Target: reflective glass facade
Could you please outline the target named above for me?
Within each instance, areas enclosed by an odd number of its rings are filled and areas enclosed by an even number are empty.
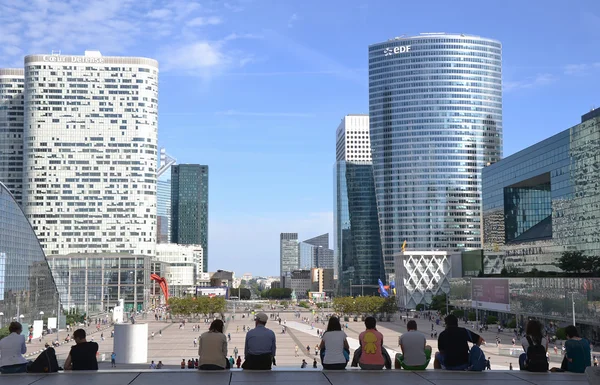
[[[20,205],[22,197],[23,161],[23,137],[24,101],[23,97],[24,89],[24,69],[4,69],[0,68],[0,180],[11,192]]]
[[[63,306],[67,309],[77,309],[88,314],[95,314],[108,311],[118,305],[118,299],[124,299],[125,311],[138,310],[143,310],[149,302],[150,290],[150,281],[151,257],[122,254],[102,254],[73,254],[62,256],[49,256],[48,261],[53,273]]]
[[[509,284],[509,293],[510,313],[518,317],[520,324],[524,326],[529,316],[548,321],[554,321],[561,325],[572,324],[572,298],[575,303],[575,314],[576,322],[581,334],[592,341],[596,346],[600,341],[600,307],[596,306],[600,298],[600,278],[563,278],[550,277],[546,278],[508,278]],[[471,308],[471,278],[452,278],[450,282],[450,303],[461,308]]]
[[[510,267],[524,271],[534,269],[552,271],[558,269],[554,264],[564,251],[578,250],[590,255],[600,255],[600,156],[600,108],[583,116],[581,123],[485,168],[483,172],[483,207],[485,260],[499,267]]]
[[[394,254],[400,252],[404,240],[410,250],[451,250],[481,248],[481,171],[484,165],[498,161],[502,155],[502,100],[501,45],[498,41],[467,35],[423,34],[419,36],[396,38],[369,46],[369,96],[370,132],[374,178],[386,273],[391,276],[394,271]]]
[[[333,250],[329,249],[329,234],[322,234],[322,235],[303,241],[298,244],[299,252],[299,269],[306,269],[317,268],[326,269],[334,269],[334,254]]]
[[[167,179],[166,175],[157,180],[157,243],[169,243],[170,239],[171,223],[171,187],[170,172]]]
[[[2,183],[0,183],[0,311],[5,315],[0,315],[0,325],[5,326],[10,322],[16,320],[28,324],[32,324],[34,320],[50,317],[56,317],[58,310],[58,292],[42,248],[31,226],[14,197]],[[42,318],[40,311],[44,312]]]
[[[203,249],[203,272],[208,272],[208,197],[209,171],[207,165],[183,164],[171,166],[171,242],[186,245],[201,245]]]
[[[377,292],[372,285],[377,285],[378,279],[385,280],[385,276],[374,186],[372,164],[359,164],[343,161],[337,161],[335,169],[334,226],[335,249],[338,274],[338,295],[350,295],[350,284],[354,287],[364,283],[364,287],[353,289],[353,294],[357,294],[360,290],[364,290],[366,296]]]

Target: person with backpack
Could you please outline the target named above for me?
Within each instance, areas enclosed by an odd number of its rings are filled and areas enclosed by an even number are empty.
[[[439,352],[435,354],[434,369],[455,370],[467,370],[480,371],[485,369],[486,363],[485,356],[479,346],[485,342],[483,338],[477,334],[467,329],[458,326],[458,320],[455,315],[451,314],[444,319],[447,328],[439,334],[438,341],[438,348]],[[470,352],[468,342],[474,343]]]
[[[522,353],[519,358],[519,369],[533,372],[545,372],[549,370],[549,365],[547,356],[548,344],[548,340],[544,337],[542,324],[537,320],[529,320],[526,326],[525,335],[521,341],[525,353]]]

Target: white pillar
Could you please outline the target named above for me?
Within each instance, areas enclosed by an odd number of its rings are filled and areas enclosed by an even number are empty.
[[[114,324],[114,345],[113,349],[116,355],[116,363],[121,364],[134,364],[147,363],[148,357],[148,324],[135,323],[137,324]]]

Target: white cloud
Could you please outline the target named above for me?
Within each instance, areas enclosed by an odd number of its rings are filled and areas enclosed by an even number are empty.
[[[592,70],[600,68],[600,62],[594,62],[596,63],[573,64],[566,65],[564,69],[564,73],[567,75],[586,75]]]
[[[555,82],[557,79],[557,77],[551,74],[545,73],[541,73],[529,78],[523,80],[515,81],[503,81],[503,89],[505,92],[509,92],[520,89],[528,89],[536,87],[545,86]]]
[[[294,24],[294,22],[298,20],[298,17],[296,13],[295,13],[289,18],[288,23],[288,28],[292,28]]]
[[[216,112],[217,115],[234,116],[243,116],[266,117],[302,117],[306,118],[315,117],[315,114],[311,113],[282,112],[253,112],[233,110],[226,110],[224,111],[220,111]]]
[[[199,41],[188,44],[182,45],[171,50],[167,50],[165,57],[161,62],[164,66],[166,70],[178,69],[183,71],[215,67],[226,64],[227,60],[223,54],[218,43],[211,43],[207,41]]]
[[[211,16],[209,17],[197,17],[187,22],[187,25],[191,27],[210,25],[217,25],[222,23],[222,19],[220,17],[216,16]]]
[[[147,17],[154,19],[165,19],[171,16],[172,14],[171,10],[164,8],[162,9],[156,9],[151,11],[146,14]]]

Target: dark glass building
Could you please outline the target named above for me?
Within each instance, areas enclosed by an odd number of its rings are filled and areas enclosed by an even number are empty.
[[[29,222],[14,197],[4,184],[0,183],[0,327],[5,326],[10,322],[16,320],[25,324],[24,330],[36,320],[52,317],[56,317],[59,310],[59,296],[43,250]]]
[[[504,267],[528,272],[534,268],[546,271],[559,270],[554,264],[563,252],[576,250],[588,255],[600,255],[600,109],[596,109],[582,117],[581,123],[527,148],[485,168],[483,174],[484,266],[486,272],[497,273]]]
[[[344,117],[336,131],[336,161],[334,174],[334,243],[335,275],[338,280],[337,293],[341,295],[364,293],[369,295],[377,292],[377,279],[386,280],[383,258],[371,158],[369,130],[369,116],[362,114],[351,114]]]
[[[298,244],[299,251],[299,265],[300,269],[322,268],[323,269],[334,269],[334,254],[333,250],[329,249],[329,235],[328,233],[303,241]]]
[[[368,47],[369,72],[369,107],[372,160],[385,266],[388,276],[394,276],[394,256],[400,252],[405,241],[407,250],[467,250],[481,248],[481,171],[486,164],[498,161],[502,155],[502,47],[500,41],[462,34],[429,33],[416,36],[398,37]]]
[[[209,180],[207,165],[190,164],[172,165],[171,172],[171,243],[184,244],[203,245],[203,272],[208,272],[208,188]]]

